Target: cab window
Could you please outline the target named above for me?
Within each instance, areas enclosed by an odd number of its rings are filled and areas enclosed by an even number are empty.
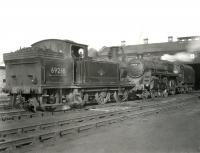
[[[84,49],[82,47],[78,46],[72,46],[71,49],[71,54],[73,58],[84,58],[85,54],[84,56],[85,52]]]

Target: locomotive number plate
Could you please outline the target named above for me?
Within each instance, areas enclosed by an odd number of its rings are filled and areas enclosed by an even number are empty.
[[[50,68],[50,76],[65,76],[66,74],[66,69],[62,67],[54,67],[54,66]]]
[[[67,71],[64,63],[47,63],[45,67],[46,76],[53,77],[60,77],[65,76],[67,75]]]
[[[43,76],[44,80],[44,81],[46,84],[49,83],[63,83],[67,84],[68,83],[72,83],[73,81],[73,63],[70,62],[72,61],[60,61],[62,60],[58,61],[57,60],[53,61],[47,61],[45,64],[45,68]]]

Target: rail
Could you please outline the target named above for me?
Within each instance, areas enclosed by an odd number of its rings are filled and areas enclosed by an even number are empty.
[[[87,131],[118,122],[128,119],[135,118],[142,115],[147,115],[160,112],[161,111],[169,109],[181,107],[188,104],[192,104],[187,100],[192,98],[197,99],[197,96],[193,96],[186,98],[184,97],[176,99],[173,103],[171,102],[166,102],[158,104],[150,105],[145,105],[141,107],[136,108],[136,107],[133,108],[105,113],[92,114],[80,117],[77,117],[69,119],[62,119],[52,122],[46,121],[39,124],[35,123],[27,125],[20,126],[18,125],[14,127],[9,129],[5,127],[1,127],[0,136],[0,152],[7,152],[12,150],[19,151],[24,148],[34,147],[33,146],[39,143],[43,143],[51,141],[55,142],[58,138],[71,137],[81,134]]]

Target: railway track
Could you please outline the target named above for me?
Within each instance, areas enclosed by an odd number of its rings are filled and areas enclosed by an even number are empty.
[[[125,109],[116,111],[95,113],[93,114],[66,119],[67,118],[58,118],[58,120],[51,121],[47,120],[39,122],[35,122],[31,124],[25,123],[23,125],[17,124],[12,124],[13,128],[9,128],[5,126],[0,126],[0,152],[11,152],[14,150],[19,152],[24,149],[30,148],[39,143],[54,142],[59,138],[69,137],[73,137],[82,133],[89,130],[99,128],[99,127],[108,125],[128,119],[132,119],[141,115],[147,115],[169,109],[181,107],[188,104],[187,100],[192,98],[198,100],[197,96],[189,96],[188,98],[182,97],[177,98],[174,102],[165,102],[149,105],[145,105],[138,107],[132,107]]]
[[[88,110],[91,108],[99,108],[111,106],[117,106],[115,105],[123,106],[127,106],[129,105],[137,107],[145,107],[147,104],[148,108],[150,104],[148,102],[152,103],[153,102],[163,101],[163,98],[157,98],[155,99],[149,99],[145,101],[145,103],[142,102],[142,100],[137,100],[133,102],[120,103],[116,104],[117,103],[111,103],[102,105],[88,106],[86,108],[79,110],[63,110],[48,112],[40,112],[34,113],[28,112],[24,110],[19,110],[15,109],[7,110],[0,111],[0,122],[2,121],[6,121],[10,122],[20,120],[24,120],[28,119],[29,120],[35,118],[44,118],[44,117],[60,115],[67,114],[65,115],[76,112],[78,113],[82,111]],[[187,95],[193,95],[193,93],[189,94]],[[173,100],[173,97],[169,97],[172,98]],[[179,95],[177,96],[182,96],[180,95]]]
[[[10,101],[10,99],[8,98],[0,98],[0,110],[7,110],[12,108],[9,103]]]

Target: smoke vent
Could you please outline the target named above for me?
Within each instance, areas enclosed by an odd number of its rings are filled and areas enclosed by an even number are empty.
[[[168,36],[168,42],[173,42],[173,36]]]
[[[121,42],[121,46],[125,46],[126,45],[126,41],[124,40],[122,41]]]
[[[148,44],[148,38],[145,38],[144,40],[144,44]]]
[[[187,37],[180,37],[176,38],[179,39],[177,40],[181,42],[184,41],[188,41],[199,40],[200,38],[200,36],[189,36]]]

